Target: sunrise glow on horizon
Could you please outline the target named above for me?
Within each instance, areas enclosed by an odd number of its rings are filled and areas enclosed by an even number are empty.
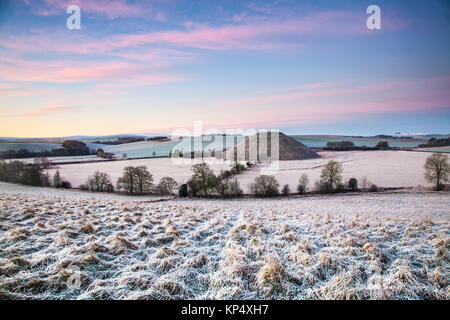
[[[450,62],[449,19],[450,7],[447,1],[250,1],[156,1],[21,0],[1,2],[0,10],[0,137],[55,137],[75,135],[99,135],[148,132],[169,133],[178,128],[191,129],[195,121],[201,121],[205,129],[248,128],[277,128],[289,134],[333,134],[368,135],[399,132],[450,133]],[[371,3],[380,6],[382,14],[382,29],[368,31],[366,9]],[[66,7],[73,4],[81,8],[81,30],[68,30]]]

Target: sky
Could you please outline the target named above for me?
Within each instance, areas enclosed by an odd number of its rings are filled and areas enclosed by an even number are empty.
[[[290,134],[331,134],[364,135],[403,133],[450,133],[450,3],[446,0],[349,1],[345,0],[281,0],[277,1],[207,0],[143,0],[0,0],[0,137],[55,137],[75,135],[99,135],[148,132],[170,133],[177,129],[193,130],[194,122],[201,121],[203,129],[277,129]],[[81,29],[69,30],[66,25],[68,5],[79,5],[81,12]],[[381,29],[369,30],[366,25],[368,5],[378,5],[381,10]]]

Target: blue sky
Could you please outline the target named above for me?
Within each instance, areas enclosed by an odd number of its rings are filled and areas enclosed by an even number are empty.
[[[342,134],[369,135],[381,133],[410,132],[450,133],[450,63],[449,58],[450,4],[446,1],[180,1],[171,0],[139,1],[114,0],[110,1],[18,0],[0,3],[0,136],[59,136],[83,134],[93,135],[132,132],[168,132],[181,128],[191,129],[194,121],[202,121],[204,128],[277,128],[288,133],[305,134]],[[81,30],[67,30],[66,25],[66,7],[76,3],[81,9]],[[366,26],[366,7],[376,3],[381,9],[381,30],[368,30]]]

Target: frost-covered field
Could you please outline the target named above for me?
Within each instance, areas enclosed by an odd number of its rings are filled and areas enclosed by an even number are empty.
[[[39,194],[26,187],[9,188],[8,184],[0,184],[0,298],[77,299],[247,299],[255,298],[296,299],[448,299],[450,267],[448,258],[450,217],[449,212],[450,198],[448,193],[344,195],[268,200],[176,200],[160,202],[144,202],[136,198],[108,199],[93,195],[89,199],[75,192]],[[79,279],[79,287],[68,286],[69,279]]]
[[[48,170],[51,176],[58,170],[64,178],[70,181],[73,187],[77,187],[81,184],[85,183],[90,175],[94,174],[98,170],[109,174],[114,184],[123,172],[123,168],[127,166],[147,166],[154,178],[154,182],[158,183],[161,178],[167,176],[174,178],[178,183],[186,183],[192,174],[191,168],[194,162],[189,161],[179,164],[175,163],[169,158],[155,158],[153,159],[147,159],[105,162],[97,163],[86,163],[66,165],[61,165],[54,169]],[[229,164],[224,163],[217,163],[217,162],[210,165],[217,175],[221,169],[225,170],[230,168]]]
[[[415,187],[419,185],[426,186],[430,185],[425,180],[423,175],[424,171],[423,166],[426,159],[431,153],[423,152],[393,151],[355,151],[353,152],[321,152],[322,159],[287,161],[280,161],[279,171],[267,170],[268,164],[262,164],[254,168],[246,170],[243,174],[237,176],[243,190],[248,193],[248,186],[259,174],[270,174],[275,176],[281,185],[289,184],[292,191],[296,190],[299,177],[304,173],[308,174],[311,188],[315,181],[319,180],[321,171],[328,161],[332,159],[342,163],[344,170],[343,177],[345,181],[354,176],[359,182],[365,176],[373,183],[383,187]],[[149,159],[95,163],[63,165],[58,168],[64,178],[69,180],[75,188],[86,181],[88,176],[99,170],[110,174],[114,184],[119,176],[120,177],[125,166],[131,166],[145,165],[154,176],[156,183],[164,176],[170,176],[180,183],[185,183],[192,174],[190,161],[181,165],[174,163],[170,158]],[[230,168],[228,163],[219,163],[215,158],[212,167],[216,173]],[[52,175],[56,169],[49,171]]]
[[[271,171],[268,165],[261,165],[256,169],[246,171],[237,177],[242,187],[247,187],[263,170],[265,174],[273,174],[277,179],[281,186],[288,183],[292,191],[295,191],[298,184],[299,177],[304,173],[308,174],[311,183],[310,187],[313,187],[315,181],[320,180],[321,171],[328,161],[332,159],[341,163],[343,168],[343,180],[346,181],[354,176],[360,183],[365,176],[370,182],[382,187],[408,187],[427,186],[431,185],[424,178],[424,171],[423,166],[426,160],[432,153],[424,152],[398,151],[352,151],[348,152],[324,152],[318,153],[323,157],[319,159],[288,161],[280,161],[279,170]]]
[[[140,141],[142,142],[137,142],[118,145],[103,145],[102,147],[105,152],[109,152],[114,153],[117,157],[122,157],[123,154],[127,154],[128,158],[144,157],[159,156],[168,156],[173,147],[179,143],[179,141],[169,141],[165,142],[151,141]]]
[[[95,155],[94,155],[88,155],[84,156],[73,156],[51,157],[47,157],[47,158],[53,166],[54,165],[63,162],[74,162],[95,161],[100,161],[105,160]],[[35,158],[18,158],[16,159],[9,159],[5,160],[6,162],[19,161],[20,161],[31,164],[35,162]]]

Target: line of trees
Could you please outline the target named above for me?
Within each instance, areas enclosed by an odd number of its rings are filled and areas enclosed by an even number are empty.
[[[85,184],[79,187],[83,190],[97,192],[124,192],[131,195],[153,194],[164,195],[171,195],[178,189],[178,196],[237,198],[241,197],[243,192],[236,178],[232,179],[232,175],[240,173],[246,169],[242,164],[236,163],[232,165],[230,170],[223,171],[217,176],[207,163],[201,162],[192,166],[193,174],[186,184],[182,184],[179,188],[177,183],[172,177],[163,177],[156,186],[153,177],[146,166],[128,166],[123,169],[123,173],[114,186],[109,175],[98,171],[88,178]],[[71,188],[70,183],[62,178],[58,170],[51,179],[47,170],[49,162],[44,159],[36,159],[35,163],[29,164],[19,161],[6,162],[0,159],[0,181],[36,186],[52,186],[56,188]],[[332,193],[364,190],[374,192],[380,190],[377,186],[369,182],[365,176],[361,180],[361,190],[357,178],[350,178],[344,185],[342,176],[343,172],[342,164],[331,159],[321,171],[320,180],[315,183],[315,191],[322,193]],[[434,190],[442,190],[449,180],[450,168],[448,161],[448,156],[442,153],[434,153],[427,158],[424,167],[426,180],[435,184]],[[256,197],[273,197],[281,195],[286,196],[292,194],[288,185],[284,185],[279,192],[280,185],[274,176],[260,175],[249,186],[251,194]],[[307,174],[302,174],[297,184],[297,193],[301,195],[306,193],[310,182]]]
[[[126,193],[130,195],[138,195],[151,194],[164,195],[166,196],[172,194],[176,189],[178,185],[174,179],[170,177],[163,177],[156,186],[153,182],[153,175],[151,174],[146,166],[128,166],[123,169],[122,176],[117,180],[116,187],[112,184],[110,176],[104,173],[98,171],[88,178],[87,182],[79,187],[84,190],[99,192],[112,192],[117,191]]]
[[[417,147],[423,148],[436,147],[450,146],[450,138],[430,138],[427,143],[423,144],[421,144]]]
[[[153,184],[153,177],[146,166],[139,166],[135,167],[131,166],[126,166],[123,171],[123,175],[118,179],[117,184],[117,188],[119,191],[123,191],[131,195],[136,194],[148,194],[152,192]]]
[[[192,168],[193,174],[187,183],[180,186],[179,192],[179,196],[184,197],[188,196],[199,197],[210,197],[233,198],[237,198],[242,196],[243,192],[237,180],[238,179],[230,179],[232,175],[241,173],[245,168],[242,164],[236,163],[232,165],[230,170],[223,171],[217,177],[206,162],[196,163]]]
[[[85,191],[100,192],[114,192],[114,187],[108,174],[98,171],[91,176],[89,176],[86,183],[79,186],[80,189]]]
[[[44,176],[43,172],[40,166],[33,164],[26,164],[20,161],[13,161],[9,162],[1,161],[0,164],[0,181],[24,184],[24,185],[41,186],[49,184],[49,180],[47,176]]]
[[[172,194],[178,189],[178,196],[185,197],[189,196],[198,197],[208,197],[237,198],[242,196],[243,192],[237,180],[238,179],[231,179],[233,175],[239,174],[245,170],[245,166],[239,163],[234,163],[229,170],[222,171],[218,176],[214,172],[205,161],[192,166],[193,174],[186,184],[183,184],[178,188],[178,183],[172,177],[163,177],[158,184],[154,184],[153,176],[146,166],[128,166],[123,169],[122,176],[117,179],[116,187],[112,184],[110,176],[105,173],[98,171],[88,178],[85,184],[80,185],[80,189],[85,191],[102,192],[123,192],[132,195],[142,195],[147,194],[164,195],[166,196]],[[250,162],[248,165],[253,166]]]
[[[123,169],[123,174],[117,181],[115,188],[109,175],[99,171],[88,177],[86,183],[79,186],[81,190],[96,192],[124,192],[131,195],[153,194],[164,195],[171,195],[179,185],[172,177],[163,177],[156,186],[153,182],[153,176],[146,166],[128,166]],[[230,178],[233,174],[241,173],[245,168],[243,165],[236,163],[232,165],[231,170],[224,171],[217,177],[207,163],[202,162],[192,166],[193,174],[187,183],[180,186],[179,191],[180,196],[235,198],[241,197],[243,193],[238,181]],[[52,186],[56,188],[71,188],[70,183],[62,178],[59,171],[55,172],[52,179],[43,171],[47,166],[46,161],[38,161],[34,164],[26,164],[20,161],[0,162],[0,181],[10,182],[36,186]],[[331,160],[322,171],[319,190],[325,193],[341,190],[342,168],[340,164]],[[273,197],[279,195],[279,182],[272,176],[262,175],[257,177],[250,187],[251,193],[257,197]],[[309,180],[307,175],[303,174],[300,178],[297,190],[300,195],[306,193]],[[357,190],[357,179],[350,179],[349,189]],[[290,195],[289,185],[285,185],[282,190],[283,195]]]
[[[352,191],[358,191],[358,182],[356,178],[350,178],[346,184],[343,183],[342,175],[343,171],[342,165],[334,160],[330,160],[323,169],[321,173],[320,180],[315,183],[315,191],[323,194],[330,193],[334,193]],[[251,194],[256,197],[275,197],[280,195],[287,196],[291,194],[289,185],[284,185],[280,193],[279,189],[280,185],[274,176],[262,175],[257,177],[256,177],[253,183],[249,185]],[[300,176],[297,187],[297,194],[302,195],[307,192],[309,183],[310,183],[308,175],[305,173]],[[374,192],[379,190],[377,186],[373,184],[366,188],[369,183],[365,177],[364,180],[364,190]]]
[[[208,197],[235,198],[243,196],[243,192],[239,185],[237,179],[230,179],[230,175],[242,172],[246,168],[240,164],[234,164],[230,170],[223,171],[217,177],[211,168],[205,162],[201,162],[192,167],[193,174],[186,184],[182,184],[179,189],[179,197],[185,197],[189,196],[198,197]],[[358,190],[358,181],[354,178],[350,179],[347,186],[342,184],[342,165],[334,160],[330,160],[322,171],[320,180],[316,184],[317,191],[324,193],[341,192],[349,190],[355,191]],[[249,186],[250,191],[253,196],[263,198],[280,196],[280,194],[286,196],[292,194],[288,185],[284,185],[280,191],[280,184],[274,176],[266,175],[259,175]],[[303,174],[299,179],[297,190],[298,194],[306,194],[309,181],[307,174]]]
[[[46,157],[71,156],[75,156],[88,155],[95,154],[95,151],[89,149],[86,144],[80,141],[74,140],[67,140],[62,143],[61,148],[36,152],[29,151],[24,149],[17,151],[11,149],[6,151],[0,152],[0,158],[5,159],[14,159]]]
[[[386,141],[381,140],[373,147],[367,147],[366,145],[360,146],[355,146],[353,142],[351,141],[347,141],[343,140],[345,141],[327,142],[327,147],[323,149],[328,150],[339,151],[360,150],[389,150],[390,148],[389,143]]]
[[[325,149],[341,151],[350,150],[354,150],[355,148],[355,146],[353,142],[351,141],[343,141],[333,142],[329,141],[328,143],[327,141],[327,148]]]
[[[317,192],[325,194],[328,193],[334,193],[350,191],[360,191],[357,178],[350,178],[344,185],[342,176],[343,170],[342,165],[334,160],[330,160],[323,169],[321,173],[320,180],[315,183],[315,188]],[[428,182],[436,184],[434,189],[438,191],[443,189],[445,183],[449,181],[450,171],[450,166],[448,162],[448,156],[442,153],[434,153],[428,157],[424,165],[425,173],[425,177]],[[254,183],[250,184],[250,190],[253,195],[257,197],[273,197],[279,195],[279,182],[272,176],[261,175],[255,179]],[[301,195],[306,193],[309,180],[308,175],[304,174],[300,177],[296,192]],[[380,190],[378,186],[369,182],[367,178],[363,177],[361,181],[362,189],[371,192],[376,192]],[[284,185],[281,192],[282,195],[286,196],[290,194],[289,185]]]
[[[0,181],[33,186],[44,186],[48,187],[52,186],[56,188],[71,188],[70,183],[61,177],[59,171],[56,172],[51,180],[48,172],[45,172],[45,164],[41,165],[37,164],[27,164],[21,161],[14,161],[6,162],[0,159]]]

